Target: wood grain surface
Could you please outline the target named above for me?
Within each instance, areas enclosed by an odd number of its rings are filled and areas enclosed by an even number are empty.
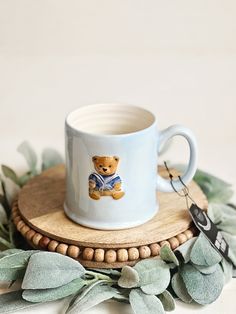
[[[165,193],[157,192],[160,206],[160,210],[153,219],[140,226],[129,229],[111,231],[105,230],[98,230],[87,228],[73,222],[64,214],[63,205],[65,194],[65,169],[64,165],[59,165],[46,171],[32,179],[24,186],[19,195],[18,206],[20,214],[26,224],[36,231],[43,235],[67,244],[85,247],[98,248],[125,248],[141,246],[162,241],[170,238],[188,229],[191,223],[191,219],[186,206],[186,202],[184,197],[180,197],[175,193]],[[206,197],[197,184],[192,181],[189,185],[190,194],[197,202],[200,207],[206,209],[207,207],[207,201]],[[158,169],[162,176],[168,175],[164,169]]]

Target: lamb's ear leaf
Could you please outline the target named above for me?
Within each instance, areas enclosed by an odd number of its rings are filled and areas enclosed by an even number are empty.
[[[162,303],[159,298],[154,295],[148,295],[144,293],[139,289],[132,289],[129,296],[129,300],[132,308],[135,314],[151,314],[149,313],[164,314],[165,312]]]
[[[3,165],[1,166],[2,170],[2,171],[5,177],[8,177],[10,179],[18,185],[19,184],[18,179],[18,177],[14,171],[14,170],[9,167],[5,165]]]
[[[216,271],[217,267],[218,264],[215,264],[211,266],[205,266],[197,265],[193,264],[193,265],[197,270],[203,274],[210,274]]]
[[[219,203],[227,203],[231,198],[233,194],[233,191],[230,184],[206,172],[197,169],[194,179],[200,186],[210,202]]]
[[[23,268],[19,268],[21,269],[15,268],[0,268],[0,281],[14,281],[18,279],[22,279],[24,277],[25,271],[27,269]]]
[[[218,224],[221,220],[222,222],[222,209],[220,205],[220,204],[211,203],[208,205],[208,209],[207,213],[211,220],[216,224]]]
[[[26,141],[24,141],[18,146],[17,151],[22,154],[25,158],[31,172],[35,174],[37,173],[36,169],[37,163],[37,156],[31,145]]]
[[[231,234],[236,235],[236,227],[235,229],[236,221],[236,212],[234,208],[232,206],[224,204],[209,204],[208,213],[209,216],[218,227],[221,230],[227,232]]]
[[[236,213],[235,209],[231,206],[225,205],[226,204],[221,204],[220,207],[221,212],[222,210],[222,215],[221,220],[218,224],[218,229],[219,229],[232,235],[236,235],[236,227],[235,229],[236,221]]]
[[[236,227],[235,229],[236,223],[236,217],[231,217],[231,220],[230,217],[228,221],[221,222],[223,223],[218,224],[218,229],[222,230],[232,235],[235,235],[236,237]]]
[[[234,235],[232,235],[226,232],[223,231],[221,232],[223,236],[229,245],[229,254],[228,252],[229,257],[231,260],[235,268],[236,266],[236,236]]]
[[[221,262],[221,266],[223,271],[224,276],[224,280],[225,284],[229,282],[232,278],[233,274],[233,265],[227,261],[223,258]]]
[[[27,251],[13,249],[2,252],[0,260],[0,281],[12,281],[14,280],[23,278],[28,262],[29,258],[34,254],[39,252],[35,250]]]
[[[137,263],[134,267],[134,268],[138,273],[139,277],[139,281],[138,285],[141,287],[142,291],[146,293],[147,294],[159,294],[166,290],[167,286],[169,285],[170,279],[170,273],[169,266],[165,262],[160,259],[146,259]]]
[[[18,249],[15,248],[11,249],[5,250],[1,252],[0,253],[0,259],[5,256],[11,255],[17,253],[23,252],[23,251],[22,249]]]
[[[34,175],[34,174],[29,171],[29,172],[26,173],[19,177],[19,183],[21,187],[25,185]]]
[[[7,201],[9,205],[10,207],[13,201],[16,197],[20,190],[20,188],[17,184],[7,177],[5,179],[4,177],[4,182],[5,194]]]
[[[189,294],[187,290],[184,282],[182,278],[179,273],[175,273],[172,278],[171,283],[173,289],[178,298],[182,300],[185,303],[191,303],[193,300],[191,296]]]
[[[177,258],[174,253],[168,245],[165,245],[161,247],[160,251],[160,255],[161,259],[165,261],[166,262],[172,262],[177,266],[179,266],[179,262]]]
[[[118,281],[118,285],[121,287],[126,288],[132,288],[137,286],[139,282],[139,276],[137,271],[133,268],[127,265],[122,268],[121,275]]]
[[[193,263],[197,265],[204,266],[212,266],[219,263],[222,259],[222,257],[210,243],[202,233],[200,233],[200,234],[193,246],[190,254],[190,258]]]
[[[107,285],[96,285],[85,294],[83,294],[79,295],[69,307],[66,312],[68,314],[74,314],[81,313],[104,301],[112,298],[117,294],[117,290]]]
[[[77,261],[76,261],[71,258],[58,253],[44,252],[40,252],[31,256],[26,271],[22,284],[22,289],[46,289],[59,287],[68,283],[75,279],[84,275],[85,271],[84,267]],[[44,271],[39,272],[38,269],[42,269]]]
[[[165,311],[173,311],[175,308],[175,301],[173,297],[169,291],[167,290],[165,290],[162,294],[158,295],[158,297],[162,303],[163,306]]]
[[[35,303],[29,302],[23,299],[22,296],[22,291],[15,291],[0,295],[1,313],[1,314],[14,312],[20,310],[26,309],[31,307],[35,305]]]
[[[223,288],[224,284],[224,279],[223,272],[219,264],[218,264],[215,272],[207,275],[200,273],[195,267],[190,264],[186,264],[181,268],[180,273],[181,277],[182,277],[189,295],[193,298],[193,300],[202,305],[209,304],[215,301],[219,296]]]
[[[79,292],[83,287],[85,285],[85,281],[80,278],[78,278],[67,284],[60,287],[48,289],[36,289],[38,290],[28,289],[23,291],[22,296],[27,301],[36,303],[39,302],[45,302],[57,300],[61,299]]]
[[[40,252],[36,250],[32,250],[26,251],[19,250],[15,252],[13,250],[12,254],[8,254],[4,256],[1,257],[0,262],[0,269],[12,268],[14,269],[21,268],[25,268],[27,265],[29,259],[32,255],[38,253],[36,252]]]
[[[63,163],[63,159],[61,155],[56,150],[49,148],[45,149],[44,149],[42,153],[42,170],[44,170],[50,168],[59,164]]]

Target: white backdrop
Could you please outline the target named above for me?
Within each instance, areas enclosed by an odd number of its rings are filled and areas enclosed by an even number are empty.
[[[150,109],[158,115],[160,129],[174,123],[181,123],[192,128],[197,137],[199,146],[199,166],[212,172],[230,181],[236,186],[236,172],[235,168],[236,150],[236,6],[235,0],[180,0],[176,1],[146,0],[88,0],[84,1],[76,0],[0,0],[0,161],[19,169],[26,167],[24,161],[15,151],[16,147],[22,140],[27,139],[33,144],[38,152],[45,146],[52,146],[64,152],[64,119],[67,112],[79,106],[96,102],[119,102],[140,105]],[[187,161],[187,150],[183,141],[178,139],[164,158],[174,162]],[[224,302],[214,305],[214,313],[234,313],[224,310]],[[101,313],[109,313],[112,309],[107,310],[102,307]],[[211,307],[202,311],[209,314]],[[225,300],[231,296],[225,292]],[[179,312],[184,313],[182,307]]]

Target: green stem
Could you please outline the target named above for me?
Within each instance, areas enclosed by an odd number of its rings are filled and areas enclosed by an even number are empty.
[[[12,221],[10,221],[9,224],[8,229],[9,227],[9,239],[11,244],[15,247],[13,236],[14,234],[15,227]]]
[[[0,176],[0,181],[3,193],[3,204],[2,204],[6,211],[7,217],[9,218],[11,213],[11,209],[6,196],[5,184],[4,183],[1,179],[1,178]]]
[[[86,282],[88,282],[92,283],[99,280],[102,281],[112,284],[115,283],[117,283],[117,280],[115,280],[106,275],[99,273],[91,271],[88,271],[87,269],[86,274],[88,274],[94,277],[94,279],[87,280]]]
[[[3,233],[4,235],[8,237],[9,235],[8,231],[7,231],[2,223],[0,223],[0,229]]]
[[[0,237],[0,243],[4,245],[5,246],[10,249],[15,247],[11,244],[11,243],[4,239]]]
[[[85,280],[85,282],[86,286],[90,285],[99,280],[96,278],[92,279]]]

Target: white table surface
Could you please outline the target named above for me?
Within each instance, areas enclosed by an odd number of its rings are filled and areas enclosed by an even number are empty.
[[[236,119],[236,42],[235,38],[236,24],[235,14],[236,4],[234,0],[219,1],[211,0],[188,1],[132,0],[91,0],[87,1],[73,0],[69,1],[63,0],[0,0],[0,162],[11,166],[20,173],[26,168],[25,162],[16,151],[16,146],[26,139],[30,141],[39,155],[43,147],[54,147],[63,153],[64,147],[63,123],[66,113],[80,105],[98,102],[118,102],[142,105],[157,114],[160,129],[175,123],[181,123],[191,128],[197,136],[199,148],[199,167],[215,174],[232,183],[236,191]],[[206,314],[236,314],[236,280],[232,280],[224,289],[220,297],[214,304],[205,307],[186,305],[177,301],[176,314],[199,312]],[[188,152],[184,141],[177,137],[172,147],[161,159],[170,160],[174,162],[186,162]],[[128,305],[121,305],[114,302],[106,302],[86,312],[92,314],[127,314],[132,312]],[[63,314],[65,307],[65,300],[46,304],[20,313],[28,313]]]

